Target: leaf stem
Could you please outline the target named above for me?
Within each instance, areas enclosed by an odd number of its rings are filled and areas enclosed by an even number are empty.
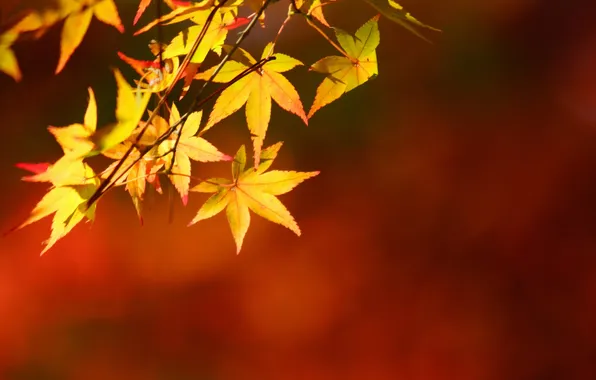
[[[289,13],[285,20],[284,21],[281,25],[272,43],[268,53],[267,52],[267,56],[271,56],[273,54],[274,48],[278,40],[278,39],[286,25],[289,21],[291,18],[292,14]],[[289,7],[293,7],[292,3]]]
[[[309,26],[310,26],[320,34],[337,50],[343,55],[350,60],[353,61],[354,59],[347,54],[347,52],[332,40],[314,23],[310,20],[310,17],[305,17],[306,20]]]

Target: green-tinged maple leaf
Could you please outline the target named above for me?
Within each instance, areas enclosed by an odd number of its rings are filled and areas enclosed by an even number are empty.
[[[363,0],[373,7],[384,16],[390,20],[400,25],[419,37],[427,41],[430,41],[419,32],[416,28],[423,28],[440,32],[441,30],[428,25],[421,22],[404,9],[400,4],[392,0]]]
[[[315,99],[309,111],[308,118],[312,117],[317,110],[336,100],[344,94],[367,81],[378,74],[376,48],[381,40],[378,27],[378,15],[359,28],[354,37],[338,29],[334,29],[337,39],[347,56],[331,56],[323,58],[312,65],[310,69],[327,75],[317,89]]]
[[[203,182],[190,190],[205,193],[215,193],[205,202],[189,225],[211,217],[226,209],[227,218],[239,253],[246,233],[250,223],[249,209],[268,220],[286,227],[300,236],[301,231],[291,214],[276,196],[287,193],[306,179],[316,176],[320,172],[271,171],[265,172],[271,165],[281,147],[280,142],[261,151],[260,163],[256,170],[252,168],[246,169],[246,153],[244,145],[239,149],[232,164],[232,180],[214,178]]]
[[[94,94],[91,88],[88,89],[90,97],[83,124],[77,123],[64,127],[48,127],[49,131],[54,135],[63,149],[65,154],[75,158],[80,158],[100,154],[122,142],[130,136],[138,125],[148,103],[151,93],[147,91],[143,93],[135,92],[118,70],[114,70],[117,87],[116,122],[97,130],[97,108]]]
[[[303,63],[291,57],[280,53],[271,54],[274,59],[266,63],[258,70],[252,72],[242,78],[223,91],[216,102],[204,130],[206,130],[238,110],[246,103],[246,118],[253,142],[255,167],[259,166],[259,158],[270,120],[272,99],[282,108],[297,115],[308,125],[308,120],[305,113],[299,95],[294,87],[281,73],[288,71]],[[227,83],[257,61],[249,54],[241,49],[242,60],[248,62],[228,61],[213,80],[220,83]],[[194,78],[206,80],[213,75],[214,67],[198,75]],[[264,48],[262,59],[268,56],[273,52],[271,43]]]
[[[16,165],[22,168],[36,172],[35,176],[25,177],[24,179],[29,180],[37,175],[37,180],[44,182],[51,182],[53,186],[35,207],[29,217],[20,225],[16,229],[26,226],[54,213],[51,229],[50,238],[44,242],[45,246],[41,253],[45,253],[49,249],[60,239],[70,232],[76,225],[84,219],[93,220],[96,206],[95,204],[88,208],[86,202],[97,189],[99,182],[91,168],[79,160],[72,160],[67,157],[63,157],[53,165],[48,166],[45,171],[37,171],[38,165],[24,164]],[[64,173],[68,173],[67,180]]]
[[[63,26],[61,38],[61,51],[59,61],[56,70],[56,74],[61,71],[73,53],[82,41],[90,24],[93,15],[100,21],[108,25],[114,26],[119,31],[123,33],[124,29],[117,10],[114,0],[99,0],[93,1],[89,0],[80,2],[81,1],[71,0],[81,4],[80,8],[68,14]]]
[[[113,70],[117,85],[116,122],[107,126],[103,127],[90,136],[89,139],[93,145],[87,156],[97,155],[115,146],[128,138],[138,125],[144,113],[152,92],[146,91],[142,92],[134,91],[124,78],[119,70]]]
[[[202,111],[191,113],[184,123],[180,125],[177,129],[170,137],[159,145],[158,149],[159,155],[163,157],[166,168],[171,169],[172,173],[168,177],[179,193],[185,206],[188,198],[191,170],[191,160],[202,162],[215,162],[224,160],[229,161],[233,158],[222,153],[208,141],[195,135],[199,128],[202,116]],[[173,125],[180,120],[180,114],[174,104],[170,114],[169,123],[159,116],[155,116],[153,124],[156,126],[156,135],[160,136],[168,130]],[[180,135],[177,146],[178,133]],[[172,166],[172,158],[174,161]]]

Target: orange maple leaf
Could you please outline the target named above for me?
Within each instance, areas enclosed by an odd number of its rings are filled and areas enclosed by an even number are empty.
[[[246,103],[246,118],[253,142],[255,169],[259,164],[259,158],[268,127],[271,115],[271,98],[282,108],[297,115],[308,125],[308,120],[305,113],[299,95],[294,87],[281,73],[288,71],[302,63],[292,57],[278,53],[272,54],[272,46],[270,42],[263,51],[262,58],[270,56],[274,59],[266,63],[258,70],[252,72],[240,79],[222,92],[215,104],[203,132],[238,110]],[[212,81],[220,83],[227,83],[257,62],[250,54],[239,48],[245,62],[235,61],[228,61]],[[205,80],[211,77],[216,68],[212,68],[198,75],[194,78]]]

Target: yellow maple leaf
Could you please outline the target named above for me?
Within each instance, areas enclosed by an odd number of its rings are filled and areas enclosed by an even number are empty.
[[[124,29],[117,10],[114,0],[90,0],[79,2],[72,0],[79,4],[80,8],[74,10],[67,15],[62,31],[61,38],[61,48],[59,61],[55,72],[58,73],[63,69],[67,62],[81,42],[89,27],[93,15],[100,21],[115,28],[122,33]]]
[[[232,180],[215,178],[203,182],[191,189],[191,191],[206,193],[215,193],[205,202],[189,225],[216,215],[225,209],[227,217],[237,248],[237,253],[241,251],[242,244],[250,223],[250,210],[268,220],[286,227],[300,236],[301,232],[292,215],[276,196],[287,193],[306,179],[316,176],[319,172],[272,171],[266,172],[273,162],[282,144],[278,143],[262,150],[260,163],[256,170],[250,168],[245,170],[246,162],[246,153],[244,145],[239,149],[232,164]]]
[[[90,156],[99,154],[113,147],[126,140],[133,132],[139,124],[142,117],[145,111],[151,95],[151,91],[134,91],[124,78],[119,70],[114,70],[114,74],[117,86],[117,98],[115,115],[116,117],[116,122],[101,128],[88,137],[92,146],[85,155]]]
[[[315,99],[308,114],[308,118],[312,117],[317,110],[336,100],[342,95],[367,81],[378,74],[376,48],[381,40],[378,27],[378,15],[359,28],[354,36],[338,29],[334,29],[338,41],[345,52],[345,56],[330,56],[323,58],[312,65],[310,69],[327,75],[317,89]]]
[[[89,101],[85,115],[83,124],[77,123],[63,127],[56,127],[52,126],[48,128],[62,147],[65,154],[74,158],[79,158],[100,154],[124,141],[132,134],[139,123],[144,113],[151,94],[149,91],[141,92],[135,92],[118,70],[113,70],[117,86],[116,122],[97,129],[97,107],[93,90],[89,88]]]
[[[79,160],[72,160],[65,156],[53,165],[49,165],[45,171],[38,172],[35,168],[39,165],[20,164],[19,167],[35,171],[36,175],[23,178],[30,181],[51,182],[53,186],[35,207],[28,218],[15,229],[19,229],[53,214],[54,216],[51,227],[51,233],[49,239],[44,242],[45,246],[41,253],[45,253],[49,249],[60,239],[70,232],[76,225],[84,219],[93,220],[96,206],[95,204],[88,208],[86,202],[97,189],[99,182],[92,169],[86,164]]]
[[[262,65],[260,69],[252,72],[240,79],[223,91],[216,101],[204,130],[206,130],[238,110],[246,103],[246,118],[253,142],[254,156],[254,166],[258,167],[260,154],[271,116],[271,98],[282,108],[297,115],[308,125],[308,120],[305,113],[299,95],[294,87],[282,74],[303,63],[291,57],[280,53],[276,53],[271,55],[274,59]],[[226,84],[257,62],[246,50],[238,49],[243,61],[228,61],[212,81]],[[211,77],[215,68],[212,68],[198,75],[194,78],[206,80]],[[262,58],[269,56],[272,52],[272,44],[268,43],[263,52]]]
[[[215,162],[224,160],[229,161],[233,158],[222,153],[208,141],[195,135],[199,128],[202,116],[202,111],[191,113],[184,123],[180,125],[174,133],[170,135],[168,139],[161,143],[158,148],[159,155],[163,157],[167,169],[171,169],[172,173],[168,177],[179,193],[185,206],[188,198],[191,170],[191,160],[202,162]],[[157,136],[160,136],[180,120],[180,114],[174,103],[167,123],[161,116],[156,116],[153,123],[156,127]],[[177,135],[180,134],[179,140]]]
[[[18,37],[18,33],[10,30],[0,35],[0,71],[5,73],[10,76],[16,81],[21,81],[22,75],[16,57],[12,49],[12,45]]]
[[[48,129],[54,136],[66,155],[71,155],[77,157],[81,157],[93,148],[93,144],[89,141],[89,137],[96,131],[97,123],[97,108],[95,96],[93,90],[89,86],[88,90],[89,96],[89,102],[84,117],[83,124],[77,123],[62,127],[49,126]]]
[[[125,185],[125,190],[129,192],[139,218],[142,223],[142,205],[147,183],[153,184],[160,193],[161,187],[157,173],[167,173],[170,180],[181,196],[183,203],[187,203],[191,171],[190,160],[202,162],[212,162],[224,160],[231,160],[232,158],[222,153],[208,141],[195,135],[198,130],[201,119],[201,111],[192,113],[169,137],[156,146],[157,141],[175,124],[180,120],[180,114],[174,104],[168,121],[158,115],[153,115],[151,124],[147,125],[143,121],[127,140],[110,149],[103,152],[104,155],[117,161],[113,163],[102,173],[102,177],[112,176],[119,179],[113,184],[117,186]],[[143,128],[145,131],[141,139],[137,142],[137,136]],[[134,142],[138,148],[129,151]],[[139,149],[146,151],[141,159]],[[180,132],[180,137],[176,145],[177,137]],[[118,165],[117,172],[112,174]],[[118,163],[124,158],[123,164]],[[173,165],[171,164],[175,153]]]
[[[216,12],[205,33],[197,49],[191,58],[190,62],[195,63],[202,63],[205,59],[208,52],[212,50],[219,54],[228,32],[230,26],[234,25],[236,18],[234,14],[230,12]],[[200,25],[192,26],[184,30],[174,37],[163,53],[163,58],[166,59],[188,54],[199,36],[204,26],[211,11],[207,10],[198,12],[193,17],[193,21]]]

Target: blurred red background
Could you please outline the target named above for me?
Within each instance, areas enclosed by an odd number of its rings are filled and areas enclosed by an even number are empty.
[[[267,142],[286,141],[275,168],[323,172],[282,198],[302,228],[302,238],[255,215],[239,257],[223,215],[185,228],[205,197],[195,193],[186,209],[175,203],[171,224],[167,197],[148,194],[145,226],[139,226],[130,198],[119,188],[100,201],[95,224],[81,225],[40,259],[41,242],[49,236],[49,219],[0,239],[0,379],[343,379],[595,379],[596,375],[596,46],[595,3],[587,1],[493,0],[403,1],[423,21],[445,30],[429,45],[384,18],[380,20],[379,77],[318,112],[308,127],[275,106]],[[79,122],[85,109],[87,85],[94,88],[98,96],[100,124],[113,118],[115,86],[108,66],[119,66],[131,80],[134,74],[116,56],[117,49],[139,58],[150,58],[145,45],[155,34],[132,37],[136,1],[118,1],[127,32],[123,35],[96,21],[63,73],[53,76],[59,49],[59,25],[39,40],[23,40],[15,46],[25,80],[17,85],[6,76],[0,76],[0,112],[2,124],[0,227],[5,232],[25,218],[47,189],[43,184],[21,183],[17,162],[55,161],[61,152],[45,127]],[[308,65],[334,51],[299,19],[291,22],[279,41],[279,51],[296,56]],[[250,142],[241,111],[205,136],[229,155]],[[332,24],[352,32],[375,13],[364,3],[345,0],[327,8]],[[270,27],[253,32],[246,46],[255,55],[275,33],[287,9],[279,2],[269,11]],[[309,107],[321,77],[302,68],[288,73]],[[228,174],[227,163],[196,166],[199,175]],[[152,7],[140,22],[145,25],[155,13]],[[3,1],[3,17],[15,9]],[[176,27],[164,29],[165,39],[174,35]]]

